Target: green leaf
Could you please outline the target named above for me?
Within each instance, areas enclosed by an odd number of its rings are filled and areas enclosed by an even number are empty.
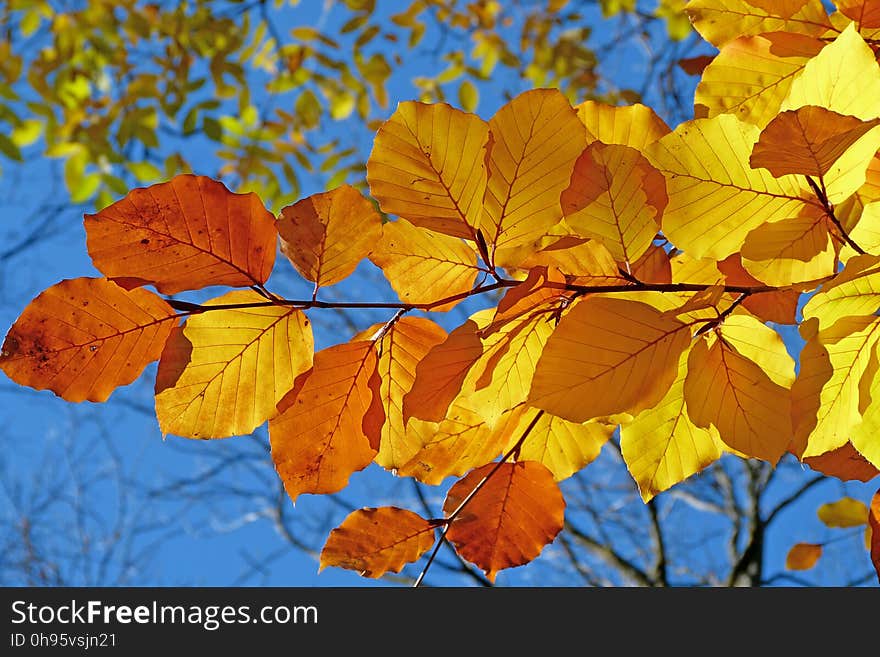
[[[221,141],[223,136],[223,129],[220,123],[215,118],[206,116],[207,117],[203,117],[202,126],[205,135],[210,139],[214,141]]]

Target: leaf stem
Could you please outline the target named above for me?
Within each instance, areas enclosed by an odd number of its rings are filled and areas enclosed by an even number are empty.
[[[825,186],[824,179],[820,176],[818,184],[811,176],[806,176],[807,181],[812,190],[820,202],[827,216],[839,232],[842,239],[854,250],[861,255],[868,253],[858,245],[848,234],[835,214],[833,205],[830,203]]]

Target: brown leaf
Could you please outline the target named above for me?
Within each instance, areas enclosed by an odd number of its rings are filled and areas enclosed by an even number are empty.
[[[471,472],[451,487],[444,505],[444,511],[449,517],[482,481],[495,470],[450,525],[447,536],[461,556],[484,570],[489,580],[493,582],[499,570],[528,563],[538,556],[545,546],[553,541],[563,527],[565,504],[562,494],[550,471],[539,462],[521,461],[514,463],[488,464]]]
[[[117,387],[131,383],[139,376],[148,363],[158,359],[177,318],[172,308],[154,293],[142,289],[126,290],[109,280],[100,278],[77,278],[63,281],[47,289],[31,302],[8,332],[0,354],[0,367],[14,382],[40,390],[48,389],[68,401],[104,402]]]
[[[368,466],[378,450],[381,428],[385,419],[380,398],[376,350],[370,341],[357,341],[332,346],[315,354],[313,370],[297,377],[293,388],[278,404],[279,415],[268,422],[273,461],[289,495],[294,501],[301,493],[333,493],[345,488],[351,474]]]
[[[339,527],[332,530],[321,552],[319,572],[330,565],[357,571],[364,577],[377,578],[388,572],[400,572],[404,565],[418,560],[434,543],[434,524],[410,511],[396,507],[361,508],[349,514]]]
[[[368,256],[381,234],[382,222],[372,203],[357,190],[349,185],[343,185],[327,192],[315,194],[282,209],[277,226],[281,241],[281,250],[305,278],[319,286],[333,285],[351,274],[362,260]]]
[[[276,249],[275,220],[255,194],[234,194],[221,183],[206,177],[182,174],[167,182],[133,190],[124,198],[95,214],[84,216],[88,251],[95,266],[104,274],[127,288],[150,284],[166,295],[216,285],[244,287],[265,283],[273,267]]]
[[[866,482],[878,475],[880,471],[855,449],[850,441],[841,447],[820,455],[803,459],[805,463],[818,472],[846,481],[855,480]]]

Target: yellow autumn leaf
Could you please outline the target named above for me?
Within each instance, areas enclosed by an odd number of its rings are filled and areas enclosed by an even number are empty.
[[[713,118],[687,122],[649,147],[647,152],[650,160],[667,178],[668,203],[663,218],[663,231],[675,245],[697,258],[708,257],[719,259],[739,250],[749,232],[763,223],[797,216],[806,203],[801,197],[802,190],[799,182],[793,175],[774,179],[766,170],[749,168],[748,158],[759,136],[758,127],[739,121],[734,115],[722,114]]]
[[[851,497],[844,497],[834,502],[824,504],[818,508],[817,513],[819,520],[829,528],[846,528],[855,527],[867,524],[869,511],[867,505],[860,501]]]
[[[857,223],[849,232],[850,238],[864,250],[868,253],[877,253],[880,249],[880,200],[866,203],[862,209]],[[850,261],[846,261],[848,267]]]
[[[661,137],[670,132],[670,127],[650,108],[638,103],[625,106],[614,106],[595,101],[585,101],[575,107],[578,117],[586,128],[588,144],[598,140],[605,144],[617,144],[641,150]]]
[[[419,445],[409,461],[396,470],[400,476],[410,476],[424,483],[438,485],[448,476],[459,476],[475,467],[479,467],[497,458],[511,439],[514,431],[519,427],[524,407],[506,413],[493,428],[484,421],[478,409],[473,406],[467,398],[454,400],[445,418],[438,423],[428,422],[413,417],[409,420],[406,427],[408,444]]]
[[[793,289],[752,294],[742,302],[742,306],[750,312],[764,321],[768,321],[782,324],[795,324],[800,292]],[[749,287],[760,286],[761,282],[754,278],[743,268],[740,254],[737,253],[717,262],[717,267],[724,275],[726,284]]]
[[[803,313],[804,319],[817,318],[821,328],[829,327],[841,318],[872,315],[880,305],[880,256],[863,255],[850,258],[844,270],[828,283],[823,284],[822,289],[810,298],[804,307]]]
[[[415,428],[407,429],[403,414],[403,396],[410,391],[414,382],[417,365],[434,346],[443,342],[447,336],[446,332],[433,321],[418,317],[402,317],[386,330],[385,324],[376,324],[356,336],[353,340],[373,340],[378,351],[377,371],[380,378],[379,394],[386,418],[381,430],[379,450],[375,458],[376,462],[387,469],[400,468],[422,447],[423,438]]]
[[[705,69],[695,92],[695,117],[709,118],[725,113],[735,114],[740,120],[762,127],[766,126],[777,114],[790,89],[794,77],[802,71],[809,59],[819,53],[825,44],[819,39],[802,35],[783,32],[775,32],[758,36],[740,37],[725,44],[719,53]]]
[[[488,125],[479,117],[453,108],[445,103],[430,104],[408,101],[400,103],[394,114],[379,128],[367,164],[367,178],[371,193],[384,212],[397,215],[418,226],[456,237],[474,239],[483,213],[483,198],[486,188],[486,153],[488,138]]]
[[[544,412],[530,429],[526,438],[521,444],[516,457],[516,461],[533,461],[541,463],[550,470],[557,481],[561,481],[571,476],[596,459],[615,431],[615,426],[596,421],[581,423],[571,422]],[[535,416],[533,411],[522,412],[520,423],[511,432],[510,441],[505,450],[512,449],[532,422]]]
[[[623,458],[631,475],[638,485],[643,500],[647,502],[655,496],[703,469],[721,457],[722,450],[715,428],[700,428],[689,419],[684,393],[684,383],[687,372],[687,351],[679,360],[677,377],[667,393],[655,407],[644,410],[635,417],[632,422],[621,425],[620,444]]]
[[[404,219],[384,224],[381,239],[374,247],[369,257],[372,262],[382,269],[391,286],[404,303],[428,304],[471,290],[478,273],[476,252],[472,246],[460,239],[415,226]],[[432,306],[432,310],[439,312],[447,311],[456,305],[459,301],[452,301],[446,304]]]
[[[564,316],[549,339],[537,364],[527,403],[570,421],[583,422],[619,413],[634,413],[653,406],[666,394],[676,375],[678,359],[690,340],[689,327],[674,318],[663,317],[659,311],[646,304],[624,299],[590,297],[576,305]]]
[[[320,494],[337,492],[347,485],[351,474],[369,466],[378,450],[381,428],[385,419],[380,397],[376,350],[371,341],[356,341],[332,346],[315,354],[313,369],[296,377],[293,389],[278,402],[279,415],[269,421],[269,435],[273,462],[288,494],[293,501],[302,493]]]
[[[715,426],[722,442],[743,454],[775,464],[786,450],[791,440],[790,390],[772,380],[762,367],[741,353],[724,339],[724,329],[722,325],[720,338],[714,334],[700,340],[692,347],[688,360],[688,373],[684,383],[684,394],[688,414],[695,425],[705,428]]]
[[[705,39],[719,48],[733,38],[745,35],[749,36],[772,32],[786,32],[817,36],[821,35],[831,27],[827,14],[820,0],[690,0],[685,9],[694,27]]]
[[[276,414],[276,405],[293,386],[297,376],[311,369],[314,346],[310,324],[303,312],[292,307],[268,305],[263,307],[219,309],[192,315],[183,327],[174,329],[160,358],[156,381],[156,412],[162,433],[192,438],[218,438],[249,433]],[[254,290],[231,291],[204,304],[210,306],[266,303],[266,299]]]
[[[800,216],[761,225],[749,232],[741,249],[742,265],[753,277],[771,286],[782,287],[791,284],[819,279],[834,273],[836,262],[836,252],[825,215],[812,206],[807,206]]]
[[[489,122],[490,143],[488,162],[488,179],[481,230],[491,248],[507,248],[528,242],[542,235],[563,218],[559,195],[569,184],[575,161],[586,146],[586,133],[574,110],[563,94],[555,89],[536,89],[521,94],[502,107]]]
[[[861,31],[875,30],[880,28],[880,3],[876,0],[836,0],[835,5],[840,13],[847,18],[855,22]]]
[[[569,186],[562,192],[561,201],[566,222],[578,235],[599,240],[617,261],[633,263],[649,248],[660,227],[660,222],[667,200],[665,179],[638,150],[627,146],[594,142],[577,158]]]
[[[669,258],[673,282],[713,285],[723,282],[724,277],[717,267],[717,261],[711,258],[694,258],[686,252],[681,252],[673,255]]]
[[[372,203],[357,190],[349,185],[344,185],[327,192],[312,195],[282,209],[277,225],[281,241],[281,250],[304,277],[318,286],[333,285],[351,274],[359,263],[371,252],[382,231],[382,222]]]
[[[800,366],[796,380],[792,388],[792,418],[794,425],[793,452],[803,458],[819,455],[841,447],[850,440],[853,431],[862,421],[859,405],[859,383],[868,365],[870,356],[880,336],[880,321],[875,317],[843,317],[834,324],[817,332],[808,339],[800,355]],[[802,333],[810,331],[808,326],[802,328]]]
[[[823,549],[821,545],[806,543],[797,543],[789,551],[786,557],[786,562],[785,566],[787,570],[808,570],[813,568],[822,554]]]
[[[775,384],[787,389],[791,387],[795,380],[795,361],[789,353],[780,334],[761,321],[749,315],[733,314],[724,319],[722,333],[724,340],[740,354],[759,366]]]
[[[858,410],[862,417],[862,421],[854,427],[850,436],[850,441],[855,451],[875,469],[880,467],[880,441],[878,437],[880,433],[880,355],[878,351],[879,340],[875,340],[870,352],[867,364],[859,382],[859,393]],[[867,472],[862,471],[866,477]]]
[[[572,284],[587,286],[618,285],[627,283],[620,273],[616,262],[607,249],[597,240],[591,240],[570,236],[559,239],[539,250],[535,251],[521,262],[521,267],[530,269],[541,266],[555,269],[568,278]]]
[[[803,70],[794,80],[786,98],[781,106],[781,110],[792,110],[809,105],[820,106],[837,113],[868,121],[880,116],[880,68],[871,49],[852,24],[806,64]]]
[[[832,166],[849,148],[880,123],[880,118],[865,122],[854,116],[844,115],[819,106],[805,105],[795,110],[783,111],[765,127],[751,154],[750,164],[753,168],[764,167],[777,177],[790,174],[801,174],[819,177],[824,176],[831,170]]]

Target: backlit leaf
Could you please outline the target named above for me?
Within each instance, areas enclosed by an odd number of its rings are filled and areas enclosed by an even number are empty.
[[[584,150],[576,162],[569,186],[562,192],[561,201],[567,224],[581,236],[600,240],[616,260],[623,262],[634,262],[649,248],[660,227],[660,219],[667,202],[665,178],[637,150],[632,147],[594,142]]]
[[[782,0],[778,1],[760,0],[691,0],[685,9],[695,29],[708,41],[719,48],[734,37],[780,31],[819,36],[831,27],[821,0]]]
[[[870,550],[871,560],[880,581],[880,489],[872,498],[868,522],[871,533]]]
[[[462,557],[484,570],[489,580],[493,582],[499,570],[526,564],[536,558],[547,544],[551,543],[563,528],[565,504],[562,494],[550,471],[541,464],[529,460],[515,463],[490,464],[475,470],[453,485],[447,496],[443,511],[448,515],[453,513],[482,480],[495,470],[450,526],[446,536]]]
[[[739,250],[749,232],[761,224],[796,216],[804,206],[799,182],[792,176],[775,179],[765,170],[748,167],[748,158],[759,135],[758,127],[741,122],[735,116],[724,114],[713,118],[684,123],[674,131],[648,148],[649,159],[667,178],[668,203],[663,218],[663,231],[675,245],[697,258],[704,257],[723,258]]]
[[[445,418],[439,423],[428,422],[412,417],[407,424],[407,442],[412,445],[421,440],[420,446],[407,463],[397,469],[398,475],[411,476],[422,482],[433,485],[440,484],[447,476],[460,476],[472,468],[481,466],[497,458],[513,436],[513,432],[519,427],[523,412],[522,407],[505,414],[493,427],[486,423],[480,413],[466,397],[453,402]]]
[[[471,368],[483,352],[483,346],[477,331],[491,318],[491,309],[476,314],[462,325],[452,331],[442,343],[435,345],[417,365],[415,380],[411,390],[405,394],[403,404],[403,415],[405,424],[412,417],[435,422],[441,421],[445,416],[451,402],[460,393],[462,385]]]
[[[721,456],[721,445],[714,428],[700,428],[689,419],[684,393],[684,383],[687,372],[687,354],[679,360],[677,377],[666,394],[655,407],[644,410],[631,421],[621,427],[620,444],[623,457],[629,471],[638,485],[642,498],[646,502],[658,494],[705,468]]]
[[[382,230],[382,222],[372,203],[350,185],[344,185],[330,191],[313,195],[283,209],[279,218],[277,227],[281,240],[281,250],[305,278],[319,286],[333,285],[351,274],[362,259],[368,255],[379,238]]]
[[[433,347],[443,342],[447,335],[441,327],[428,319],[417,317],[402,317],[396,322],[376,341],[379,357],[377,368],[381,381],[379,391],[386,418],[381,430],[380,446],[375,461],[387,469],[401,468],[422,447],[423,441],[416,426],[407,429],[403,416],[403,397],[412,388],[418,364]],[[373,340],[376,333],[384,328],[384,324],[377,324],[358,335],[355,339],[364,340]]]
[[[845,481],[856,480],[866,482],[878,475],[880,471],[855,449],[850,441],[841,447],[817,456],[802,460],[814,470]]]
[[[880,1],[876,0],[837,0],[834,4],[841,13],[856,23],[861,28],[880,28]]]
[[[802,312],[805,318],[818,318],[821,329],[830,326],[840,318],[872,315],[880,305],[880,257],[868,255],[851,257],[845,269],[830,282],[823,284],[821,291],[809,299]]]
[[[818,518],[829,528],[846,528],[860,526],[867,523],[869,511],[867,506],[862,502],[850,497],[844,497],[834,502],[824,504],[817,509]]]
[[[431,548],[434,542],[434,525],[417,514],[397,507],[361,508],[349,514],[341,524],[331,531],[320,555],[320,571],[329,566],[334,566],[356,571],[363,576],[377,578],[388,572],[398,572],[408,563],[416,561]]]
[[[286,306],[270,305],[250,308],[220,309],[192,315],[182,328],[175,328],[162,353],[156,379],[156,412],[162,433],[194,438],[217,438],[247,434],[276,414],[276,405],[293,386],[295,378],[311,368],[314,348],[310,323],[302,311]],[[254,290],[233,291],[205,303],[205,307],[237,304],[266,304],[266,299]]]
[[[585,131],[574,110],[562,93],[554,89],[536,89],[521,94],[501,108],[489,122],[490,138],[488,165],[488,183],[481,229],[489,244],[499,248],[515,246],[538,238],[563,218],[559,195],[568,186],[575,161],[586,146]]]
[[[124,198],[93,215],[84,216],[88,250],[94,264],[103,274],[128,288],[152,283],[160,292],[169,294],[214,285],[245,287],[266,282],[274,264],[276,245],[275,221],[255,194],[233,194],[221,183],[205,177],[182,174],[168,182],[133,190]]]
[[[853,429],[863,421],[859,406],[859,382],[868,365],[870,356],[880,335],[878,318],[858,317],[843,317],[831,326],[823,329],[808,339],[800,355],[800,368],[792,390],[792,416],[794,427],[793,451],[804,458],[819,455],[836,449],[849,442]]]
[[[863,121],[853,116],[845,115],[818,106],[806,105],[794,110],[788,110],[781,113],[764,128],[749,160],[753,168],[764,167],[777,177],[789,174],[801,174],[815,176],[824,176],[841,156],[866,133],[880,123],[880,119]]]
[[[652,109],[638,103],[625,106],[614,106],[595,101],[586,101],[575,107],[578,117],[587,129],[587,142],[601,141],[605,144],[618,144],[640,150],[671,131],[663,120],[659,118]]]
[[[369,259],[381,268],[392,287],[404,303],[427,304],[471,290],[478,273],[476,252],[472,246],[460,239],[417,227],[404,219],[383,224],[381,240],[374,247]],[[433,306],[431,310],[444,311],[451,309],[459,301],[453,301],[447,304]]]
[[[355,341],[330,347],[315,354],[313,369],[297,377],[293,388],[278,404],[279,415],[269,421],[269,431],[273,461],[289,495],[294,501],[302,493],[333,493],[345,488],[351,474],[368,466],[378,451],[381,427],[385,419],[381,403],[376,351],[371,341]]]
[[[786,557],[786,562],[785,566],[787,570],[808,570],[813,568],[822,554],[823,549],[821,545],[808,543],[796,543],[789,551]]]
[[[695,425],[705,428],[713,426],[717,429],[721,440],[732,448],[748,456],[765,460],[775,464],[786,450],[791,440],[790,391],[772,380],[760,366],[737,350],[723,339],[724,330],[722,325],[721,337],[713,335],[697,341],[691,350],[688,362],[688,374],[684,383],[684,394],[688,414]]]
[[[704,71],[695,93],[695,114],[697,118],[716,116],[723,113],[733,113],[741,120],[763,128],[775,117],[790,89],[794,77],[802,71],[808,60],[820,52],[824,45],[820,39],[784,32],[775,32],[759,36],[741,37],[727,43]]]
[[[690,341],[690,331],[686,325],[673,318],[663,317],[659,311],[646,304],[624,299],[590,297],[574,306],[562,319],[547,343],[537,365],[527,403],[570,421],[582,422],[623,412],[633,414],[655,405],[665,395],[675,378],[679,357]],[[652,372],[652,377],[641,376],[646,371]]]
[[[564,275],[573,284],[586,286],[601,285],[619,285],[627,282],[620,274],[615,260],[599,241],[570,236],[561,238],[549,245],[534,252],[521,263],[523,267],[533,268],[539,266],[552,267]]]
[[[398,215],[418,226],[456,237],[475,239],[476,231],[480,226],[487,175],[485,162],[489,126],[476,115],[466,113],[441,103],[431,105],[418,102],[408,101],[400,103],[396,111],[378,130],[367,166],[367,177],[371,193],[385,213]]]
[[[557,481],[561,481],[571,476],[596,459],[614,432],[615,426],[595,421],[580,423],[571,422],[544,412],[531,429],[520,447],[516,461],[535,461],[541,463],[550,470]],[[535,416],[533,411],[523,412],[519,425],[512,430],[507,450],[513,448]]]
[[[815,280],[835,273],[836,253],[824,214],[818,211],[812,206],[808,206],[802,215],[759,226],[748,233],[741,249],[742,266],[756,279],[773,286],[784,286],[794,283]]]
[[[28,305],[7,333],[0,355],[0,367],[16,383],[40,390],[48,389],[68,401],[106,401],[115,388],[133,382],[149,363],[159,358],[166,340],[177,321],[177,316],[167,303],[151,292],[142,289],[126,290],[109,280],[97,278],[77,278],[63,281],[45,290]]]
[[[797,290],[784,290],[753,294],[742,302],[742,306],[764,321],[768,321],[783,324],[796,324],[796,316],[800,294]],[[749,274],[742,266],[740,254],[733,254],[727,258],[717,262],[717,268],[725,275],[725,280],[728,285],[758,286],[762,283]]]

